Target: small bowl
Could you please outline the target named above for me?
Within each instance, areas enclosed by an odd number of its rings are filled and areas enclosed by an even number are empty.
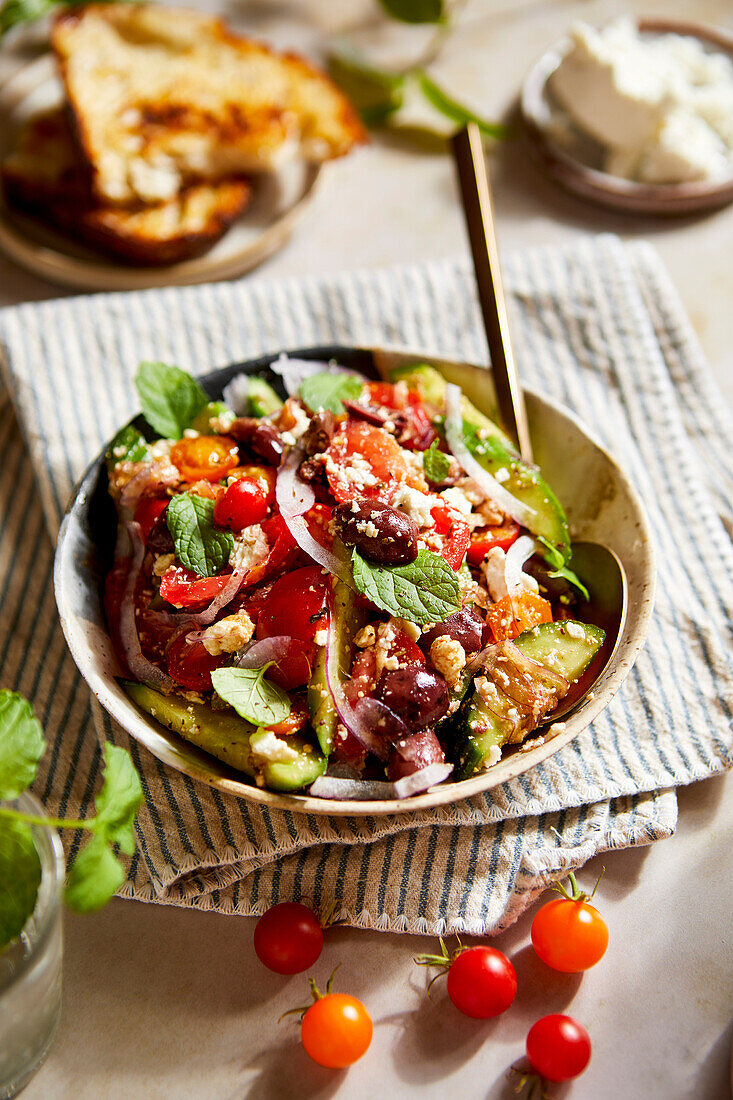
[[[570,40],[565,38],[550,49],[539,59],[526,78],[522,88],[520,106],[524,136],[531,156],[540,169],[567,190],[598,204],[627,212],[658,216],[678,216],[717,209],[733,201],[733,175],[720,180],[662,184],[639,183],[614,176],[600,170],[593,162],[599,155],[601,146],[589,138],[583,141],[578,130],[578,144],[574,151],[565,150],[552,135],[553,102],[549,87],[549,79],[570,47]],[[733,36],[719,29],[692,22],[647,18],[638,20],[639,31],[647,35],[677,34],[697,39],[706,45],[733,58]]]
[[[304,794],[287,795],[260,789],[239,773],[170,732],[137,708],[116,681],[121,672],[109,637],[102,608],[102,586],[113,557],[118,517],[107,489],[107,473],[102,453],[90,466],[78,486],[62,523],[55,558],[54,580],[56,600],[65,637],[80,672],[103,707],[133,737],[167,765],[230,794],[274,808],[321,815],[375,816],[410,812],[462,800],[517,777],[557,751],[579,733],[605,708],[628,674],[644,642],[652,610],[655,574],[651,535],[641,501],[625,475],[570,411],[531,391],[526,391],[529,420],[536,460],[565,506],[574,537],[603,542],[617,554],[627,574],[629,611],[615,652],[591,693],[567,719],[553,727],[541,729],[529,745],[510,748],[496,765],[480,775],[458,782],[446,782],[410,799],[359,802],[321,799]],[[450,380],[458,383],[481,410],[495,416],[495,403],[490,372],[470,364],[442,361],[421,353],[332,346],[286,352],[293,357],[320,360],[333,359],[370,377],[384,377],[389,370],[401,364],[430,361]],[[200,379],[211,399],[219,398],[226,383],[239,372],[265,374],[280,352],[256,360],[230,366]],[[271,372],[268,379],[282,393],[280,378]]]

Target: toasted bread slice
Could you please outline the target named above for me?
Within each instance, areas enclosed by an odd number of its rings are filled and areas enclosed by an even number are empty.
[[[126,262],[147,266],[171,264],[200,255],[214,244],[248,205],[251,189],[246,180],[236,179],[192,185],[167,202],[130,209],[96,203],[91,193],[89,173],[78,154],[65,110],[60,108],[32,119],[20,133],[16,147],[2,164],[2,181],[7,200],[13,206],[33,214],[49,224]]]
[[[111,3],[69,9],[56,20],[52,39],[75,120],[80,145],[92,170],[94,191],[107,202],[162,201],[172,198],[189,179],[215,179],[274,167],[287,155],[296,153],[317,163],[347,153],[355,143],[366,139],[364,130],[349,100],[327,76],[297,56],[279,54],[260,44],[231,32],[220,19],[155,4]]]

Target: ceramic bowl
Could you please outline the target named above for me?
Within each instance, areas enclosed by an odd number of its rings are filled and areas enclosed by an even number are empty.
[[[644,642],[652,609],[655,573],[652,543],[642,504],[624,473],[570,411],[531,391],[525,391],[535,458],[566,508],[573,536],[607,544],[622,562],[628,582],[628,613],[612,657],[593,690],[566,719],[535,734],[529,745],[506,750],[500,762],[482,774],[459,782],[447,782],[411,799],[360,802],[328,800],[297,794],[287,795],[257,788],[245,777],[165,729],[134,705],[115,680],[121,672],[105,625],[101,597],[103,580],[112,560],[116,534],[116,512],[107,491],[107,474],[102,455],[90,466],[78,486],[61,527],[55,558],[55,594],[65,637],[80,672],[104,708],[133,737],[167,765],[230,794],[271,807],[324,815],[379,815],[410,812],[461,800],[510,780],[540,763],[578,735],[607,705],[628,674]],[[437,360],[423,354],[364,348],[325,347],[289,351],[294,358],[334,359],[369,376],[383,376],[390,368],[409,362],[430,361],[450,380],[458,383],[484,413],[496,415],[490,372],[469,364]],[[211,397],[216,399],[234,374],[266,371],[277,355],[227,367],[200,380]],[[272,374],[271,381],[279,387],[280,379]]]

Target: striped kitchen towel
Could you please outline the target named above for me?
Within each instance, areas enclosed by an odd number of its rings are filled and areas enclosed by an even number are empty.
[[[659,573],[656,613],[645,649],[619,695],[582,735],[534,770],[489,794],[409,817],[336,819],[272,812],[212,790],[164,767],[124,735],[90,700],[65,648],[53,607],[50,546],[76,479],[90,459],[138,406],[131,379],[141,358],[163,359],[197,373],[269,351],[327,343],[396,345],[480,362],[486,357],[471,271],[458,261],[275,283],[264,279],[202,287],[72,298],[5,309],[0,315],[4,375],[13,407],[6,403],[0,424],[6,457],[0,475],[0,604],[5,635],[0,644],[0,682],[31,696],[51,742],[36,789],[52,812],[86,813],[99,776],[98,737],[130,745],[147,794],[137,825],[138,847],[123,894],[147,900],[251,914],[285,898],[303,898],[321,908],[338,899],[347,922],[377,928],[428,932],[493,930],[507,926],[557,872],[575,868],[602,849],[647,843],[672,834],[676,815],[675,786],[718,772],[731,764],[733,553],[727,531],[733,522],[733,462],[723,443],[731,428],[677,298],[653,249],[604,237],[562,249],[539,249],[511,257],[505,267],[519,361],[527,384],[572,407],[629,472],[645,501],[657,541]]]

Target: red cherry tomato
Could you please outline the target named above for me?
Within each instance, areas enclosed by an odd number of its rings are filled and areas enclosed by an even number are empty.
[[[274,583],[264,603],[257,622],[257,638],[263,638],[281,635],[289,635],[303,642],[302,652],[292,656],[286,656],[268,671],[268,677],[285,689],[290,690],[307,682],[310,676],[314,652],[313,639],[318,629],[326,624],[328,590],[322,570],[317,566],[307,566],[285,574]]]
[[[238,447],[234,440],[223,436],[200,435],[192,438],[183,438],[173,445],[170,455],[171,463],[177,467],[183,478],[191,483],[200,480],[220,479],[237,466],[239,461]]]
[[[318,960],[323,947],[323,932],[320,923],[311,909],[300,903],[285,902],[273,906],[260,917],[254,930],[254,947],[259,960],[274,973],[292,975],[307,970]]]
[[[165,601],[178,608],[193,608],[209,603],[219,594],[230,579],[230,574],[201,578],[183,567],[173,565],[162,575],[160,587],[160,595]]]
[[[609,938],[607,925],[598,910],[585,900],[575,900],[568,898],[558,898],[545,904],[534,917],[531,930],[532,943],[539,958],[547,965],[560,972],[573,973],[583,971],[595,965],[603,956],[607,948]]]
[[[351,1065],[365,1053],[371,1042],[373,1031],[372,1021],[362,1002],[350,995],[338,993],[330,993],[318,999],[306,1012],[301,1023],[301,1040],[306,1051],[315,1062],[328,1068],[343,1068]]]
[[[139,504],[135,512],[134,521],[140,525],[142,540],[146,542],[154,525],[159,516],[166,510],[169,502],[169,498],[144,497]]]
[[[514,1000],[517,990],[516,974],[512,964],[503,953],[489,946],[477,946],[460,952],[453,961],[448,972],[447,985],[448,993],[454,1005],[464,1014],[472,1018],[485,1019],[499,1015],[508,1009]]]
[[[539,1019],[529,1031],[526,1041],[526,1054],[533,1068],[543,1079],[552,1082],[560,1082],[572,1079],[580,1075],[588,1065],[591,1055],[591,1043],[587,1031],[571,1017],[559,1014],[552,1014]]]
[[[244,466],[237,466],[233,470],[229,471],[228,478],[241,477],[246,477],[258,481],[262,486],[265,492],[268,505],[271,506],[275,501],[275,493],[276,471],[270,467],[254,465],[246,465]]]
[[[435,523],[437,532],[444,535],[444,541],[441,555],[448,563],[454,571],[458,571],[466,556],[466,552],[469,547],[471,535],[468,523],[456,514],[455,510],[443,505],[431,508],[431,514]]]
[[[169,675],[179,684],[187,690],[203,692],[212,689],[211,672],[225,663],[228,655],[213,656],[208,653],[201,641],[188,642],[186,632],[178,635],[170,644],[167,651],[167,667]]]
[[[268,513],[267,493],[261,481],[242,476],[238,478],[229,485],[221,496],[216,500],[213,516],[215,524],[221,527],[226,527],[238,533],[251,525],[260,523]]]
[[[389,494],[388,490],[400,480],[405,480],[408,485],[415,485],[415,472],[409,464],[401,448],[394,438],[385,431],[362,421],[349,420],[342,424],[327,451],[326,471],[332,494],[340,502],[372,497],[387,498]],[[364,478],[351,479],[349,473],[353,467],[353,456],[359,456],[367,463],[373,484],[363,484]],[[362,473],[361,467],[364,463],[358,463],[357,472]]]
[[[512,520],[507,520],[503,525],[483,528],[473,533],[467,553],[467,561],[473,565],[479,565],[492,548],[499,547],[507,551],[520,535],[520,525]]]
[[[316,503],[304,515],[304,519],[312,536],[324,547],[331,549],[333,545],[333,534],[330,527],[333,511],[331,506],[321,503]]]

